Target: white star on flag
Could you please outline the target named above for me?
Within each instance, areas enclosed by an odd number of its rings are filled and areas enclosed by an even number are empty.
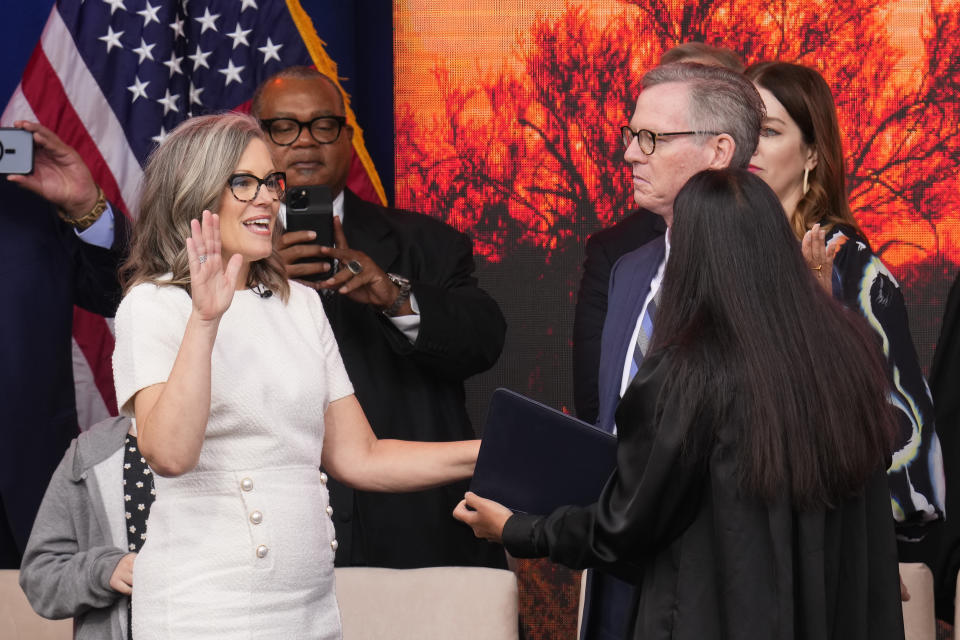
[[[200,66],[210,68],[206,60],[213,52],[203,52],[198,43],[196,53],[188,56],[193,62],[194,73]]]
[[[179,97],[177,94],[171,95],[169,89],[167,89],[164,97],[157,100],[157,102],[164,106],[164,116],[170,111],[179,112],[176,103]]]
[[[171,51],[171,55],[169,60],[162,63],[170,69],[170,74],[171,78],[174,74],[182,74],[181,63],[183,59],[182,55],[178,57],[174,51]]]
[[[264,54],[264,64],[270,60],[275,58],[279,63],[280,59],[278,52],[284,46],[281,44],[273,45],[271,38],[268,37],[265,46],[257,49]]]
[[[253,31],[251,30],[253,29],[243,30],[238,23],[233,33],[225,34],[229,37],[233,39],[233,49],[235,49],[241,44],[249,46],[249,43],[246,36]]]
[[[218,31],[215,22],[220,16],[220,14],[210,14],[209,8],[206,8],[203,17],[194,19],[202,25],[201,31],[201,35],[211,28],[214,31]]]
[[[124,32],[123,31],[113,32],[112,28],[108,25],[108,31],[106,35],[102,36],[98,39],[105,42],[107,47],[107,53],[109,53],[114,46],[118,47],[122,49],[123,47],[120,41],[120,36],[122,36]]]
[[[134,95],[130,103],[136,102],[137,99],[141,97],[147,99],[146,89],[149,84],[149,81],[145,82],[141,82],[139,78],[135,76],[134,80],[134,84],[126,88]]]
[[[136,12],[137,14],[142,16],[144,20],[144,28],[152,22],[160,23],[157,13],[161,7],[159,5],[155,7],[148,2],[143,10]]]
[[[127,11],[123,0],[103,0],[105,4],[109,5],[111,8],[111,17],[117,9],[121,9]]]
[[[204,91],[204,87],[197,87],[191,82],[189,90],[189,100],[191,104],[196,104],[201,105],[203,104],[200,99],[200,94]]]
[[[134,53],[138,54],[139,58],[138,64],[142,64],[145,59],[154,60],[151,50],[157,45],[153,44],[147,44],[144,39],[141,38],[141,43],[139,47],[132,50]]]
[[[182,19],[178,16],[176,16],[173,23],[168,26],[174,31],[175,37],[183,38],[185,37],[184,28],[184,23]]]
[[[228,60],[228,66],[218,71],[226,76],[225,85],[229,85],[232,81],[242,84],[242,80],[239,73],[244,69],[244,66],[235,66],[232,60]]]

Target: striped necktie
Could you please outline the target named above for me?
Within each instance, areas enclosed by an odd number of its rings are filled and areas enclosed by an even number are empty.
[[[630,381],[634,378],[651,343],[654,327],[653,323],[661,290],[658,289],[657,293],[652,298],[644,311],[634,348],[633,355],[630,367]]]

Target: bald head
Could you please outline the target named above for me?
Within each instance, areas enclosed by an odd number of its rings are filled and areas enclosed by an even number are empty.
[[[316,119],[331,116],[346,116],[343,96],[336,84],[327,76],[307,67],[292,67],[272,76],[259,87],[252,100],[252,112],[261,122],[284,118],[301,123],[300,134],[289,144],[281,145],[268,136],[268,144],[278,169],[285,172],[290,186],[323,184],[329,186],[335,196],[345,188],[353,155],[352,138],[354,129],[348,124],[343,125],[333,142],[318,142],[306,124]]]

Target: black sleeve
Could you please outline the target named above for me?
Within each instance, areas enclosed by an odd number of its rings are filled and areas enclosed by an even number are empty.
[[[582,278],[576,301],[573,334],[573,379],[574,403],[577,417],[591,424],[597,422],[599,406],[598,375],[600,359],[602,330],[607,309],[607,293],[612,262],[595,236],[591,236],[586,244]]]
[[[430,267],[434,272],[430,279],[411,277],[412,291],[418,303],[421,322],[417,340],[413,345],[384,317],[393,350],[409,355],[421,367],[450,378],[463,379],[488,369],[496,362],[502,350],[506,332],[506,322],[496,301],[480,287],[473,273],[475,268],[472,251],[472,241],[464,234],[457,232],[452,244],[436,254],[438,262]]]
[[[69,225],[62,224],[64,238],[71,253],[74,266],[74,302],[79,306],[94,313],[112,318],[122,297],[119,279],[119,268],[128,255],[131,224],[125,214],[111,204],[114,218],[114,238],[113,245],[107,249],[83,242]]]
[[[647,558],[679,536],[694,519],[698,507],[703,475],[702,467],[685,460],[681,455],[682,444],[693,420],[679,401],[679,392],[671,394],[658,406],[663,374],[662,361],[652,356],[646,361],[625,395],[618,416],[618,424],[623,424],[618,445],[617,467],[596,503],[586,507],[561,507],[547,517],[514,516],[509,519],[503,533],[505,548],[516,557],[546,557],[575,569],[600,568],[626,579],[636,578]]]

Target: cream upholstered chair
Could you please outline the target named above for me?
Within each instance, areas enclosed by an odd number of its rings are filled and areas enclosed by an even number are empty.
[[[423,569],[399,570],[372,568],[336,568],[337,588],[345,640],[421,640],[457,638],[464,640],[516,640],[518,636],[518,596],[516,579],[512,571],[469,567],[438,567]],[[54,621],[42,618],[33,611],[18,584],[19,572],[15,570],[0,570],[0,637],[4,640],[71,640],[73,627],[71,619]]]
[[[34,612],[18,583],[19,570],[0,570],[0,637],[4,640],[68,640],[72,639],[73,625],[71,619],[53,621],[42,618]]]
[[[508,570],[474,567],[439,567],[403,570],[366,567],[336,568],[336,591],[341,614],[344,640],[423,640],[456,638],[460,640],[518,640],[518,589],[515,575]]]
[[[905,632],[905,640],[936,640],[935,600],[934,595],[934,582],[931,570],[923,563],[900,563],[899,568],[901,577],[910,595],[910,600],[902,603]]]

